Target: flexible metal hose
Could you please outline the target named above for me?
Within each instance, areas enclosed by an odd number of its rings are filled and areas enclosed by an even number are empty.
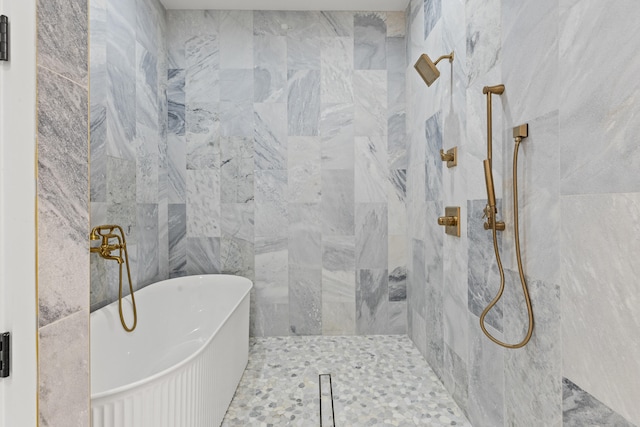
[[[131,278],[128,255],[124,233],[121,229],[122,239],[118,235],[118,241],[120,245],[119,272],[119,297],[118,304],[120,321],[124,329],[128,332],[132,332],[137,326],[137,310]],[[132,327],[128,327],[125,321],[122,308],[122,295],[123,291],[122,280],[122,272],[123,268],[122,255],[124,249],[124,264],[126,264],[128,283],[129,281],[129,287],[133,308],[133,314],[134,318]]]
[[[532,306],[525,277],[523,271],[520,246],[518,216],[518,196],[517,173],[517,161],[519,148],[522,138],[518,137],[515,140],[515,144],[513,162],[513,193],[515,244],[518,269],[528,313],[528,322],[529,324],[527,333],[523,340],[515,344],[509,344],[501,341],[491,335],[485,327],[485,318],[488,313],[497,303],[501,299],[505,285],[505,275],[498,248],[495,212],[492,211],[489,215],[493,238],[493,244],[500,275],[500,287],[496,296],[484,310],[480,317],[480,325],[483,332],[490,340],[499,345],[506,348],[515,349],[525,346],[531,338],[534,326],[534,320]]]

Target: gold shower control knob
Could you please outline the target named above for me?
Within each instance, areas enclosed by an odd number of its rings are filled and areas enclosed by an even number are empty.
[[[438,224],[445,227],[445,233],[451,235],[455,236],[460,237],[460,207],[445,207],[445,216],[438,217]]]
[[[439,217],[438,220],[438,224],[442,226],[456,226],[458,222],[458,218],[454,216],[445,216],[443,217]]]

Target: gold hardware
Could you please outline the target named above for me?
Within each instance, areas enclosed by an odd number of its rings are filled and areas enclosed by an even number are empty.
[[[520,141],[524,138],[528,137],[528,124],[522,124],[524,125],[520,125],[513,128],[513,136],[514,140],[520,137]]]
[[[438,218],[438,224],[445,227],[445,233],[453,236],[460,237],[460,207],[445,207],[445,216]]]
[[[445,153],[443,149],[440,150],[440,156],[442,161],[446,161],[447,163],[447,167],[450,168],[457,166],[457,147],[453,147],[455,148],[450,149]]]
[[[448,55],[444,55],[439,57],[434,63],[427,54],[422,54],[414,65],[414,67],[423,79],[427,85],[427,86],[431,86],[436,79],[440,76],[440,73],[436,66],[443,59],[449,59],[449,62],[452,63],[454,59],[454,52],[452,52]]]
[[[514,349],[520,348],[526,345],[530,340],[532,336],[534,325],[534,319],[532,306],[523,269],[520,245],[519,230],[517,170],[517,162],[519,147],[522,139],[528,137],[528,125],[524,124],[514,128],[513,133],[515,144],[513,162],[513,200],[514,222],[514,237],[518,270],[528,314],[528,329],[524,338],[521,342],[514,344],[505,343],[493,337],[485,327],[485,318],[488,313],[497,303],[501,299],[505,286],[505,276],[503,267],[501,261],[497,241],[497,231],[500,226],[500,222],[496,222],[495,195],[491,196],[493,189],[493,182],[489,160],[484,160],[485,174],[489,203],[485,209],[485,216],[487,216],[487,223],[485,223],[485,229],[492,229],[494,251],[500,275],[500,287],[496,296],[483,311],[480,317],[480,325],[483,332],[491,341],[505,348]]]
[[[89,237],[91,241],[96,241],[101,240],[100,246],[90,247],[90,253],[97,253],[103,258],[117,261],[119,266],[119,294],[118,298],[120,320],[123,327],[127,332],[131,332],[137,327],[137,311],[130,271],[128,255],[125,236],[123,229],[117,225],[101,225],[93,228]],[[133,308],[133,314],[134,318],[132,327],[127,327],[124,317],[122,307],[122,272],[123,264],[126,265],[129,287]],[[112,239],[116,239],[117,243],[113,244],[108,243]],[[118,255],[113,255],[112,251],[119,251]]]

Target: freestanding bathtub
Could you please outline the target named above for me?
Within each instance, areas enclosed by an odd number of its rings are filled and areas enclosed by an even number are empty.
[[[248,361],[249,307],[251,281],[241,277],[225,275],[205,275],[178,278],[155,283],[135,293],[138,313],[138,326],[132,333],[124,332],[119,319],[117,301],[91,314],[91,406],[93,427],[207,427],[220,425]],[[129,297],[123,303],[125,318],[131,319],[131,303]]]

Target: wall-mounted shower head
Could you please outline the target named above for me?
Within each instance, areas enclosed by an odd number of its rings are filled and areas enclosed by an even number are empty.
[[[414,67],[418,72],[427,85],[427,86],[431,86],[440,75],[440,73],[436,66],[441,60],[447,58],[451,64],[454,59],[454,52],[452,52],[448,55],[444,55],[438,58],[434,63],[427,54],[422,54],[419,58]]]

